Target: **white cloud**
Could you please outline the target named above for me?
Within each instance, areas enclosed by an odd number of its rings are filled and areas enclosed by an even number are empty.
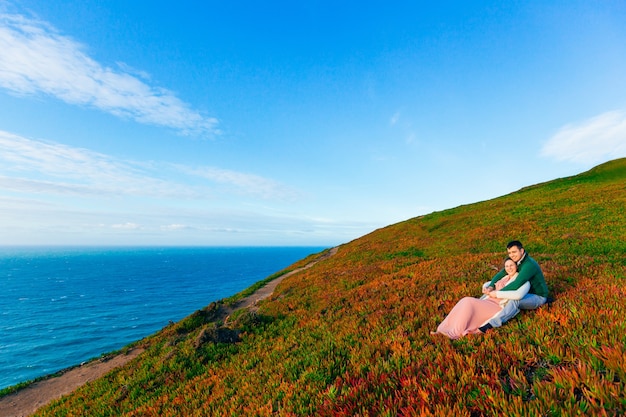
[[[4,131],[0,131],[0,188],[27,193],[68,194],[87,196],[102,195],[124,195],[162,197],[184,197],[191,198],[206,195],[206,191],[188,186],[181,186],[154,176],[154,173],[136,163],[116,160],[110,156],[83,149],[59,144],[27,139]]]
[[[189,227],[183,224],[171,224],[169,225],[161,226],[161,230],[168,231],[172,231],[183,230],[188,228]]]
[[[112,228],[117,229],[132,230],[136,230],[141,228],[141,226],[135,223],[129,222],[121,224],[116,224],[112,225]]]
[[[417,135],[413,132],[411,132],[407,135],[405,140],[406,144],[413,144],[417,142]]]
[[[400,118],[400,114],[401,113],[397,112],[390,118],[390,124],[391,126],[395,126],[398,122]]]
[[[560,161],[569,161],[587,164],[591,164],[626,156],[626,111],[617,110],[605,113],[576,124],[567,125],[563,127],[545,143],[541,151],[542,156],[555,158]]]
[[[118,64],[118,69],[107,67],[89,57],[84,46],[61,34],[49,24],[20,15],[0,13],[0,86],[15,95],[27,95],[46,94],[71,104],[93,107],[120,117],[130,118],[142,123],[172,128],[183,134],[204,136],[216,133],[217,120],[200,114],[167,90],[149,85],[140,79],[150,79],[146,73],[132,69],[124,64]],[[131,74],[139,74],[139,78]]]
[[[233,187],[242,192],[266,198],[294,199],[297,195],[296,191],[274,181],[257,175],[212,167],[191,168],[178,166],[179,169],[189,175],[192,175],[206,179],[216,183],[223,184]]]
[[[267,199],[293,199],[298,195],[295,191],[275,181],[257,175],[210,167],[191,168],[165,162],[156,162],[144,163],[118,160],[110,156],[81,148],[76,148],[60,144],[29,139],[0,130],[0,190],[9,190],[14,192],[80,196],[84,197],[105,196],[124,196],[207,200],[216,198],[216,185],[227,185],[220,190],[223,194],[236,194]],[[198,185],[192,185],[199,177],[204,181]],[[181,173],[187,176],[177,181],[171,179],[180,177]]]

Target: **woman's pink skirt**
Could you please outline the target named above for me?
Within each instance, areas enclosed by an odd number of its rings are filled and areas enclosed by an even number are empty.
[[[478,327],[482,326],[502,309],[498,301],[489,298],[485,299],[481,299],[470,297],[464,297],[455,305],[448,315],[438,327],[437,332],[445,335],[452,339],[457,339],[468,334],[479,333]]]

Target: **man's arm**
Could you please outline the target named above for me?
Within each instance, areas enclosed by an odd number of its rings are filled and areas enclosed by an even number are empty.
[[[495,288],[495,283],[505,276],[506,275],[506,271],[503,269],[502,269],[497,273],[496,273],[490,282],[489,281],[488,287],[492,287]]]
[[[529,282],[532,277],[537,273],[538,266],[532,262],[526,261],[519,267],[518,275],[515,280],[506,286],[506,291],[512,291],[517,290],[522,287],[525,283]]]

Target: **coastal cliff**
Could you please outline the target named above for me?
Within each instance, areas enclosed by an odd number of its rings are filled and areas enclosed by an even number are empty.
[[[626,159],[618,159],[581,174],[528,187],[498,198],[437,212],[385,227],[336,248],[336,254],[323,253],[300,261],[266,282],[302,267],[298,272],[285,277],[269,296],[251,308],[228,309],[228,315],[217,314],[219,309],[235,306],[241,296],[223,300],[133,345],[144,352],[125,365],[36,411],[38,416],[81,415],[120,416],[283,416],[510,415],[622,415],[626,413],[626,325],[624,321],[626,289]],[[480,295],[479,287],[502,264],[507,241],[521,239],[530,255],[540,263],[555,301],[534,311],[524,311],[500,328],[454,341],[429,335],[461,297]]]

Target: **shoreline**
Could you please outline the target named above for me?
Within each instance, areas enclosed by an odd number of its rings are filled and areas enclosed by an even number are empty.
[[[59,398],[71,393],[85,384],[104,376],[109,372],[126,364],[139,356],[145,349],[138,347],[134,347],[125,352],[93,360],[89,362],[71,367],[43,378],[14,392],[0,398],[0,417],[26,417],[35,413],[40,408]],[[329,258],[337,252],[338,248],[334,247],[302,267],[293,270],[271,281],[248,296],[240,300],[232,307],[222,306],[221,316],[227,317],[235,311],[243,309],[257,310],[259,302],[269,297],[284,278],[286,278],[311,267],[320,261]]]

